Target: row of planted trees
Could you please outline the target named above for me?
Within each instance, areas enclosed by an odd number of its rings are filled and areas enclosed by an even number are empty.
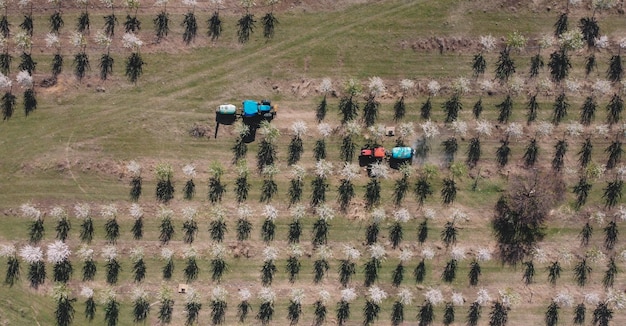
[[[254,1],[242,0],[238,2],[246,13],[238,20],[237,27],[238,42],[246,44],[254,30],[256,21],[251,10],[256,5]],[[181,24],[184,30],[182,34],[183,40],[186,44],[193,42],[198,32],[198,20],[195,13],[198,1],[192,0],[184,0],[179,3],[188,9]],[[171,24],[170,15],[167,10],[170,0],[156,0],[153,6],[162,8],[152,21],[157,42],[167,37],[170,31]],[[125,33],[138,33],[142,28],[142,23],[137,14],[140,8],[141,2],[136,0],[124,0],[121,7],[126,11],[126,16],[122,25]],[[223,21],[219,10],[228,9],[223,7],[223,0],[210,0],[215,9],[211,17],[206,20],[207,26],[206,33],[214,42],[221,36],[223,28]],[[92,22],[89,9],[94,7],[86,0],[75,0],[76,4],[81,11],[75,22],[76,32],[84,34],[89,34],[92,28]],[[34,33],[35,20],[33,16],[33,10],[40,10],[29,0],[18,2],[19,9],[23,15],[23,20],[19,25],[20,29],[32,37]],[[103,16],[103,31],[109,37],[113,37],[119,22],[115,10],[121,8],[114,5],[114,0],[100,0],[101,4],[110,11],[107,15]],[[266,4],[270,10],[261,19],[263,30],[263,36],[267,39],[272,39],[278,20],[274,14],[274,7],[280,0],[267,0]],[[65,24],[61,1],[53,0],[54,11],[48,18],[49,32],[58,36]],[[7,39],[11,33],[11,25],[8,19],[8,6],[5,2],[1,8],[5,10],[0,18],[0,33]]]

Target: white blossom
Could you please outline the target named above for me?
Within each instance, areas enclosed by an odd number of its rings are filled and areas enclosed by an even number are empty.
[[[376,139],[381,139],[386,133],[386,129],[385,125],[381,124],[377,124],[369,127],[368,130],[373,138]]]
[[[581,87],[581,83],[580,82],[576,80],[571,80],[569,79],[565,81],[566,88],[567,88],[569,92],[573,93],[577,93],[579,92]]]
[[[238,217],[241,219],[247,219],[251,217],[252,216],[252,212],[249,206],[244,204],[239,206],[237,211],[238,213]]]
[[[426,248],[423,248],[421,253],[423,258],[423,259],[427,260],[431,260],[434,256],[434,252],[432,248],[428,247],[424,247]]]
[[[542,78],[544,79],[540,79],[537,84],[537,89],[540,91],[547,92],[551,91],[554,87],[554,86],[551,80],[547,78]]]
[[[103,289],[100,295],[100,300],[103,305],[106,305],[107,303],[115,300],[117,296],[117,294],[113,288],[108,287],[108,288]]]
[[[566,292],[559,292],[553,299],[553,301],[557,304],[562,307],[570,307],[573,305],[574,301],[573,297],[568,293]]]
[[[499,290],[500,299],[502,303],[505,307],[510,307],[515,304],[519,303],[521,299],[519,294],[515,292],[512,288],[507,288],[503,290]]]
[[[383,300],[387,298],[387,293],[383,290],[378,287],[378,286],[375,285],[368,288],[368,293],[370,300],[376,304],[381,304]]]
[[[370,91],[370,93],[374,96],[379,96],[385,93],[386,89],[384,82],[380,77],[376,76],[369,78],[369,82],[368,87]]]
[[[480,43],[485,50],[488,51],[495,49],[496,45],[496,38],[491,35],[486,35],[484,36],[480,36]]]
[[[606,214],[603,212],[599,211],[595,211],[592,215],[591,213],[590,219],[594,221],[599,225],[605,224],[604,223],[606,217]]]
[[[539,136],[546,136],[551,135],[554,129],[554,125],[550,123],[545,121],[540,121],[536,126],[536,134]]]
[[[171,259],[174,253],[172,249],[168,248],[163,248],[160,254],[162,259],[166,260],[166,261]]]
[[[201,299],[199,294],[198,293],[194,288],[188,287],[186,292],[185,295],[185,302],[188,303],[199,303]],[[185,310],[187,310],[186,307]]]
[[[140,3],[140,1],[138,0],[125,0],[124,3],[125,7],[126,7],[129,9],[136,9],[139,7]]]
[[[319,300],[322,304],[326,304],[330,299],[331,295],[330,292],[329,292],[325,290],[321,290],[318,292]]]
[[[182,169],[183,173],[188,177],[192,178],[196,176],[196,167],[192,164],[186,164]]]
[[[189,7],[195,7],[197,4],[197,0],[182,0],[182,4]]]
[[[322,93],[327,93],[331,91],[332,91],[332,81],[330,78],[326,77],[327,78],[323,78],[320,84],[319,89]]]
[[[424,218],[428,220],[432,220],[435,219],[436,215],[436,213],[434,209],[430,208],[425,208],[423,211]]]
[[[397,129],[400,136],[400,137],[405,138],[411,137],[415,133],[414,126],[412,122],[405,122],[399,124]]]
[[[598,124],[600,125],[596,125],[595,130],[596,134],[600,136],[606,136],[608,133],[610,129],[608,125],[604,124]]]
[[[47,245],[47,261],[54,264],[57,264],[62,262],[68,260],[69,256],[70,256],[71,252],[68,245],[61,241],[58,240],[54,242]]]
[[[300,138],[305,135],[306,135],[308,128],[307,124],[303,121],[302,120],[298,120],[298,121],[293,122],[291,126],[291,130],[294,137]]]
[[[323,123],[319,123],[317,127],[318,131],[319,134],[324,138],[328,137],[331,133],[332,133],[333,129],[330,125],[330,124],[322,122]]]
[[[196,247],[189,247],[185,248],[183,252],[183,258],[188,259],[194,259],[197,257],[198,253],[198,251],[194,248]]]
[[[385,248],[382,245],[378,244],[373,244],[368,247],[368,251],[370,252],[370,257],[373,259],[379,260],[383,260],[385,258],[386,252]]]
[[[98,30],[100,31],[97,31],[94,37],[94,42],[99,45],[105,48],[105,49],[111,46],[112,42],[112,38],[107,35],[103,30]]]
[[[123,47],[128,48],[134,51],[137,51],[143,45],[143,41],[141,41],[138,37],[138,36],[133,33],[125,33],[123,37],[122,36],[122,41]]]
[[[50,215],[57,220],[61,220],[62,219],[67,218],[67,213],[66,213],[64,208],[60,206],[54,206],[50,212]]]
[[[342,250],[347,260],[357,260],[360,258],[361,254],[359,250],[351,246],[347,245],[344,244],[343,249],[344,250]]]
[[[50,48],[54,47],[55,48],[59,47],[61,44],[61,43],[59,40],[59,36],[56,34],[52,33],[48,33],[47,35],[46,33],[46,47]]]
[[[609,289],[606,295],[607,297],[606,302],[611,305],[617,310],[620,310],[626,307],[626,294],[623,293],[623,291],[616,291],[613,289]]]
[[[615,214],[616,217],[623,221],[626,221],[626,206],[622,205],[620,205],[616,213]]]
[[[576,121],[575,121],[570,123],[566,126],[566,130],[567,134],[571,136],[576,137],[580,136],[583,132],[584,130],[584,126],[578,122]]]
[[[91,298],[93,298],[94,294],[94,292],[92,288],[86,286],[82,286],[81,288],[80,295],[81,296],[88,299]]]
[[[300,204],[297,204],[290,210],[290,214],[293,219],[297,221],[298,220],[305,217],[306,213],[306,209],[304,205]]]
[[[594,94],[600,95],[604,95],[610,92],[611,90],[611,82],[607,80],[601,79],[597,79],[592,86],[592,90]]]
[[[130,215],[135,219],[140,219],[142,218],[144,214],[143,209],[139,204],[135,203],[134,203],[130,205],[129,211]]]
[[[581,3],[583,1],[581,0],[569,0],[569,4],[572,4],[570,5],[575,6]]]
[[[548,257],[546,251],[543,249],[538,247],[534,247],[536,248],[533,248],[532,253],[533,259],[539,262],[540,263],[544,263],[548,261]]]
[[[126,166],[126,168],[131,175],[137,177],[141,175],[141,173],[142,169],[140,164],[133,160],[131,160]]]
[[[108,8],[112,8],[113,6],[113,2],[115,1],[111,0],[100,0],[100,1],[104,6]]]
[[[157,6],[163,6],[168,4],[169,2],[169,0],[155,0],[155,1],[154,5]]]
[[[0,74],[0,88],[11,88],[12,83],[11,79],[1,73]]]
[[[192,207],[184,207],[182,210],[182,214],[184,219],[187,220],[192,220],[197,216],[198,212],[196,208]]]
[[[480,305],[482,306],[488,303],[492,300],[487,290],[483,288],[481,288],[477,293],[477,295],[476,302]]]
[[[346,180],[350,181],[358,177],[360,170],[360,169],[356,164],[352,163],[344,162],[344,165],[340,172],[341,177]]]
[[[212,289],[211,294],[211,300],[214,302],[225,302],[228,294],[227,290],[222,287],[219,285]]]
[[[441,291],[437,289],[434,289],[430,288],[429,290],[424,293],[425,299],[431,303],[431,304],[436,306],[444,301],[444,299]]]
[[[250,127],[242,122],[240,122],[235,124],[234,129],[235,134],[240,136],[241,137],[247,136],[250,130]]]
[[[329,221],[333,219],[335,215],[335,213],[332,207],[328,205],[324,204],[322,204],[315,208],[317,214],[319,219],[326,221]]]
[[[70,44],[75,47],[81,47],[86,46],[86,41],[87,41],[83,34],[78,32],[72,32],[70,35]]]
[[[456,79],[452,82],[452,87],[456,93],[460,94],[464,94],[470,92],[470,80],[464,77],[460,77]]]
[[[383,222],[386,218],[386,213],[384,209],[385,208],[379,207],[372,211],[371,216],[374,223],[379,223]]]
[[[543,49],[551,48],[554,44],[555,40],[554,36],[551,34],[544,34],[539,41],[540,47]]]
[[[623,181],[626,179],[626,166],[624,165],[620,165],[617,169],[616,173],[619,178]]]
[[[290,294],[291,298],[291,301],[297,304],[301,304],[305,296],[304,293],[304,291],[305,290],[293,288],[295,289],[292,289]]]
[[[273,206],[271,205],[265,205],[263,214],[266,219],[272,221],[273,221],[277,218],[278,214],[278,210]]]
[[[523,91],[524,87],[524,81],[521,77],[517,76],[515,76],[509,80],[509,88],[512,92],[516,94],[520,94]]]
[[[24,31],[18,31],[14,36],[14,41],[17,47],[24,50],[31,48],[32,44],[32,40],[30,35]]]
[[[600,297],[597,293],[593,292],[589,292],[591,293],[585,293],[584,296],[584,301],[591,305],[595,306],[596,305],[600,302]]]
[[[323,159],[320,160],[315,163],[315,173],[318,177],[322,178],[326,178],[331,175],[332,175],[333,167],[332,162],[327,161]]]
[[[28,71],[24,70],[22,71],[21,71],[17,74],[16,79],[17,83],[22,87],[28,89],[32,88],[33,84],[33,80],[31,75]]]
[[[488,79],[484,79],[479,82],[479,86],[481,90],[489,92],[493,91],[495,88],[496,87],[494,82],[492,80]]]
[[[238,294],[241,301],[248,301],[251,297],[251,293],[248,288],[243,288],[238,291]]]
[[[507,35],[507,37],[506,44],[512,48],[514,48],[520,50],[526,45],[527,41],[526,37],[517,31],[514,31],[514,32]]]
[[[74,211],[77,218],[79,218],[83,219],[89,217],[91,213],[91,209],[89,204],[85,203],[82,203],[74,205]]]
[[[402,305],[409,305],[412,303],[413,299],[413,293],[407,288],[403,288],[398,291],[398,295],[399,301]]]
[[[159,218],[162,220],[166,219],[170,219],[173,217],[174,213],[172,210],[164,207],[161,207],[161,211],[159,213]],[[219,210],[219,207],[214,207],[213,206],[212,211],[215,211]]]
[[[619,40],[619,47],[622,49],[626,49],[626,37]]]
[[[103,248],[101,252],[101,255],[104,259],[108,261],[112,261],[116,259],[118,254],[117,249],[115,246],[107,246]]]
[[[451,129],[455,134],[459,134],[460,136],[465,137],[467,133],[468,128],[466,122],[460,120],[456,120],[451,123]]]
[[[385,179],[388,178],[389,174],[389,166],[381,162],[377,162],[370,165],[370,173],[372,177]]]
[[[136,262],[142,260],[144,257],[144,251],[143,247],[133,247],[130,251],[130,255],[131,261]]]
[[[300,245],[296,244],[292,244],[290,247],[291,255],[293,257],[301,257],[304,253],[304,252]]]
[[[331,248],[329,246],[325,245],[321,245],[317,248],[317,252],[319,256],[322,260],[328,260],[332,258],[333,257],[333,253]]]
[[[475,129],[478,133],[480,135],[482,135],[491,136],[493,127],[491,123],[487,120],[482,120],[477,122],[477,125]]]
[[[278,255],[278,250],[276,247],[270,246],[266,246],[263,250],[264,261],[272,261],[277,259]]]
[[[25,203],[20,206],[20,210],[23,216],[30,219],[37,220],[41,219],[42,214],[41,211],[29,203]]]
[[[601,250],[597,249],[593,248],[595,249],[591,249],[586,252],[586,255],[592,263],[594,263],[598,264],[602,263],[606,260],[606,256]]]
[[[451,254],[452,259],[459,261],[465,259],[465,250],[464,248],[455,246],[451,251],[450,256]]]
[[[43,261],[43,253],[42,248],[29,245],[26,245],[20,249],[19,254],[22,259],[28,263],[31,264],[38,262]]]
[[[341,301],[343,301],[347,303],[349,303],[356,299],[357,295],[354,289],[352,288],[348,288],[341,290]]]
[[[615,2],[615,0],[592,0],[592,5],[594,9],[598,10],[602,10],[609,9],[614,6]]]
[[[355,121],[351,121],[345,124],[345,130],[348,135],[356,135],[360,134],[361,130],[361,127],[359,123]]]
[[[117,211],[117,206],[114,204],[111,204],[107,205],[102,205],[101,207],[100,214],[103,218],[107,218],[112,219],[117,217],[118,209]]]
[[[273,289],[266,287],[264,287],[259,291],[258,296],[258,297],[261,301],[266,302],[272,303],[275,301],[276,295],[274,291],[271,290]]]
[[[16,254],[16,249],[14,245],[1,245],[0,248],[0,257],[6,257],[4,258],[10,257],[14,257]]]
[[[433,138],[438,135],[439,135],[439,131],[438,127],[435,123],[430,120],[426,122],[421,124],[420,125],[423,131],[426,138]]]
[[[400,82],[400,87],[403,93],[407,93],[408,92],[415,87],[415,83],[413,80],[407,79],[402,79]]]
[[[476,259],[479,261],[490,261],[492,258],[492,254],[490,249],[488,248],[486,248],[482,247],[484,248],[479,248],[476,255]]]
[[[94,250],[85,246],[81,246],[77,253],[78,257],[83,261],[89,261],[93,260],[93,258]]]
[[[270,165],[265,165],[262,170],[261,173],[263,175],[267,177],[272,177],[280,173],[280,171],[278,167],[274,164]]]
[[[406,263],[407,262],[412,258],[414,254],[410,249],[406,248],[405,248],[401,250],[399,254],[399,258],[402,263]]]
[[[595,47],[599,49],[604,49],[608,47],[609,46],[609,42],[608,37],[606,34],[594,39]]]
[[[464,304],[465,300],[462,294],[463,293],[453,292],[451,298],[452,303],[456,306],[460,306]]]
[[[305,168],[300,165],[296,164],[293,164],[290,173],[291,175],[294,179],[301,180],[305,177],[306,173],[306,172]]]
[[[570,50],[576,50],[580,49],[584,46],[584,42],[582,33],[577,29],[572,29],[561,34],[559,38],[559,42],[563,48]]]
[[[148,299],[148,295],[146,291],[138,287],[133,290],[132,297],[131,297],[133,301],[143,300],[147,300]]]
[[[409,212],[406,208],[402,208],[395,211],[394,210],[393,217],[396,222],[405,223],[409,221],[411,217],[410,213]]]
[[[524,133],[523,128],[523,126],[519,123],[515,122],[510,122],[505,130],[505,132],[509,137],[514,138],[518,138],[522,137]]]
[[[573,254],[568,251],[564,249],[562,249],[559,253],[559,260],[563,262],[564,264],[569,265],[569,264],[573,258]]]
[[[430,95],[433,96],[437,96],[441,88],[440,84],[436,80],[432,80],[428,83],[427,87]]]
[[[452,219],[452,221],[468,221],[469,219],[467,213],[464,212],[457,208],[455,208],[452,213],[451,215]]]

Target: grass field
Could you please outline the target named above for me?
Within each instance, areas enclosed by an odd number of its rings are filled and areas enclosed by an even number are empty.
[[[182,18],[187,9],[177,4],[170,7],[171,33],[160,43],[153,42],[152,19],[160,9],[143,2],[137,16],[142,22],[144,73],[135,85],[124,77],[124,62],[130,51],[121,46],[125,9],[115,10],[120,21],[111,49],[115,61],[113,77],[104,82],[98,79],[98,60],[103,51],[92,40],[107,12],[99,3],[89,7],[93,26],[87,47],[92,69],[81,83],[72,75],[72,59],[77,50],[67,43],[80,11],[74,4],[64,4],[61,39],[65,65],[55,87],[36,87],[38,109],[28,117],[23,116],[20,87],[14,83],[12,91],[18,98],[15,115],[0,124],[0,245],[26,246],[30,221],[20,214],[20,204],[31,203],[45,213],[45,239],[39,244],[43,249],[55,239],[55,221],[48,214],[55,205],[64,207],[72,219],[69,242],[75,274],[69,284],[76,299],[75,325],[85,324],[83,298],[78,296],[82,285],[93,287],[98,295],[107,287],[104,275],[104,219],[99,216],[101,205],[116,204],[122,233],[117,245],[123,266],[119,284],[113,285],[121,304],[119,325],[132,325],[132,291],[139,286],[148,292],[152,308],[148,323],[157,325],[158,291],[162,286],[175,290],[183,278],[182,208],[198,208],[199,233],[194,245],[199,251],[200,278],[190,284],[202,294],[201,324],[210,323],[210,292],[217,284],[210,279],[210,250],[212,243],[208,231],[213,206],[206,197],[210,164],[219,161],[226,170],[222,180],[228,188],[221,205],[227,211],[226,258],[229,268],[221,284],[229,291],[226,324],[236,324],[237,289],[251,288],[253,313],[246,324],[258,323],[253,317],[258,312],[263,243],[260,233],[264,204],[259,202],[262,177],[255,172],[258,141],[248,145],[251,189],[247,203],[253,211],[251,240],[236,241],[237,205],[233,191],[237,168],[231,164],[235,135],[233,126],[222,126],[214,139],[214,110],[220,104],[267,98],[279,107],[273,124],[279,128],[277,194],[271,204],[279,209],[276,238],[269,244],[279,248],[278,269],[272,288],[278,293],[273,324],[288,324],[287,307],[292,287],[305,289],[301,326],[313,323],[313,304],[320,289],[331,291],[327,323],[333,325],[340,287],[337,271],[344,244],[355,246],[362,253],[352,285],[360,296],[353,304],[349,325],[361,325],[365,294],[363,266],[369,257],[364,241],[371,214],[364,209],[364,189],[369,179],[363,170],[355,182],[356,196],[349,211],[330,220],[329,246],[334,253],[326,279],[314,285],[312,263],[318,257],[310,236],[316,217],[311,207],[304,218],[302,270],[295,284],[288,283],[285,263],[289,254],[287,234],[290,221],[287,193],[291,169],[286,163],[292,123],[300,119],[308,124],[301,164],[307,171],[302,204],[309,204],[315,165],[312,150],[318,137],[314,112],[323,95],[318,87],[323,78],[330,78],[339,97],[347,80],[355,77],[367,91],[368,77],[379,76],[385,81],[388,93],[380,98],[379,123],[393,127],[393,105],[400,95],[399,80],[412,78],[418,85],[406,96],[407,114],[403,122],[413,122],[416,132],[411,142],[422,136],[420,108],[427,98],[427,82],[437,79],[444,88],[433,99],[433,118],[442,133],[430,142],[431,150],[428,162],[440,168],[433,180],[434,195],[424,205],[436,211],[425,246],[435,249],[435,258],[427,263],[427,278],[417,285],[411,276],[424,248],[417,243],[417,228],[424,214],[411,193],[402,205],[415,217],[405,224],[402,246],[416,254],[407,264],[403,286],[411,289],[416,299],[405,310],[405,325],[417,324],[416,316],[428,288],[441,289],[447,301],[453,291],[462,293],[467,303],[457,308],[455,325],[464,325],[467,309],[482,286],[496,299],[500,290],[511,289],[521,297],[509,312],[509,325],[540,325],[552,297],[561,292],[569,292],[578,304],[586,293],[594,292],[605,298],[602,282],[607,260],[592,263],[591,281],[583,288],[573,281],[573,266],[590,250],[617,257],[619,271],[613,289],[623,293],[626,287],[623,235],[613,250],[604,250],[603,228],[619,209],[606,210],[602,196],[606,183],[615,178],[617,168],[595,179],[587,204],[576,212],[571,188],[578,180],[578,152],[585,136],[565,136],[567,122],[578,120],[580,108],[596,79],[605,79],[609,58],[618,51],[616,44],[624,36],[623,17],[616,8],[595,13],[603,35],[608,35],[613,47],[597,51],[598,69],[585,77],[583,65],[588,49],[572,53],[571,77],[583,85],[581,92],[566,92],[570,106],[568,115],[554,133],[540,140],[539,168],[549,169],[557,140],[567,137],[569,145],[563,178],[567,186],[565,200],[551,211],[544,240],[538,245],[547,252],[548,262],[535,262],[536,281],[528,286],[522,283],[523,266],[502,266],[496,259],[484,263],[479,287],[468,286],[468,265],[480,247],[496,248],[490,225],[496,200],[507,189],[510,176],[524,170],[522,158],[535,126],[525,126],[525,136],[511,142],[511,161],[505,169],[497,168],[494,155],[507,125],[496,123],[498,112],[495,106],[504,100],[507,87],[499,85],[492,95],[480,90],[479,81],[493,78],[498,51],[486,52],[487,70],[484,77],[472,79],[471,60],[478,50],[478,37],[491,33],[500,43],[515,30],[533,41],[553,32],[553,25],[564,6],[545,1],[421,1],[399,0],[363,1],[282,1],[275,13],[280,20],[274,39],[264,40],[260,18],[269,8],[260,6],[251,9],[259,22],[248,44],[237,44],[236,22],[244,11],[233,1],[225,1],[223,35],[213,43],[206,35],[206,22],[213,10],[209,2],[197,4],[198,36],[189,46],[182,43]],[[482,155],[477,167],[457,180],[459,188],[456,203],[443,207],[439,194],[442,179],[451,173],[442,164],[441,142],[454,133],[444,123],[442,104],[452,96],[451,83],[459,77],[471,78],[471,91],[461,97],[463,108],[459,117],[471,127],[467,137],[460,138],[456,162],[464,162],[469,139],[476,136],[471,108],[480,97],[485,108],[482,117],[496,125],[492,136],[481,137]],[[54,325],[55,302],[50,293],[53,286],[51,264],[47,263],[48,279],[38,290],[28,287],[26,263],[22,261],[21,280],[14,286],[3,285],[0,294],[0,324]],[[390,282],[400,251],[388,244],[394,182],[401,176],[393,171],[390,178],[382,181],[382,205],[389,217],[381,225],[379,241],[388,250],[377,284],[387,292],[377,324],[387,325],[397,290]],[[98,273],[94,282],[80,282],[82,263],[75,254],[80,247],[79,224],[72,207],[79,203],[90,203],[96,226],[95,241],[89,246],[95,250]],[[448,285],[440,277],[450,254],[438,236],[455,209],[467,212],[468,220],[459,222],[458,246],[467,249],[467,258],[460,262],[456,280]],[[35,2],[33,15],[35,24],[32,54],[38,65],[33,77],[36,83],[49,76],[53,49],[44,47],[51,5]],[[512,120],[525,125],[528,96],[539,80],[551,77],[546,66],[535,80],[528,80],[529,61],[538,49],[530,46],[514,53],[518,76],[525,80],[524,91],[514,95]],[[339,151],[342,135],[338,108],[339,98],[329,95],[329,111],[325,121],[337,129],[327,140],[328,159],[337,171],[330,177],[326,203],[336,208],[340,166]],[[132,240],[127,163],[133,160],[142,165],[143,193],[138,202],[145,210],[144,239]],[[598,107],[594,123],[583,131],[594,141],[593,162],[606,163],[605,148],[616,138],[624,140],[623,117],[607,136],[598,135],[593,128],[605,122],[610,93],[597,97]],[[162,281],[158,215],[163,207],[173,210],[176,233],[168,247],[175,251],[175,271],[172,280]],[[155,201],[155,168],[160,162],[173,165],[175,197],[167,206]],[[146,252],[147,278],[142,284],[133,283],[130,250],[142,246]],[[590,246],[579,247],[578,233],[594,212],[606,212],[606,222],[595,224]],[[555,287],[548,283],[546,266],[565,252],[572,255]],[[181,169],[188,164],[196,165],[196,198],[184,201],[181,190],[187,179]],[[436,46],[424,50],[415,44],[433,44],[435,38],[471,40],[468,47],[440,52]],[[550,121],[558,88],[540,95],[539,121]],[[18,32],[24,11],[11,2],[7,11],[12,33]],[[184,325],[184,295],[175,294],[174,325]],[[570,8],[570,30],[581,17],[592,15],[586,5]],[[20,51],[9,41],[8,51],[14,56],[10,77],[17,73]],[[573,308],[561,308],[561,325],[571,325]],[[615,310],[612,325],[626,324],[623,311]],[[443,323],[443,304],[435,307],[435,326]],[[206,128],[208,137],[190,137],[193,127]],[[99,303],[94,325],[104,324],[103,306]],[[485,306],[478,325],[488,325],[490,307]],[[250,257],[233,255],[241,247],[249,249]],[[367,132],[356,140],[357,148],[366,143]],[[392,148],[396,138],[386,138],[382,144]],[[588,305],[586,326],[590,324],[593,309]],[[546,63],[553,48],[541,52]],[[618,220],[619,232],[625,233],[623,221]],[[618,84],[612,90],[624,94]],[[471,189],[478,174],[477,189]],[[364,95],[358,98],[362,109]]]

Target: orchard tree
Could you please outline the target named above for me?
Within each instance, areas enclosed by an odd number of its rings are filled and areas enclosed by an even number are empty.
[[[167,204],[170,200],[174,198],[174,193],[175,189],[172,180],[173,174],[173,170],[170,164],[164,163],[159,163],[156,167],[157,184],[156,191],[156,199],[160,202]]]
[[[74,67],[74,74],[79,81],[82,82],[82,80],[90,69],[90,66],[88,54],[86,52],[87,44],[87,40],[83,34],[75,32],[71,36],[71,44],[75,47],[79,49],[77,54],[74,55],[73,65]]]
[[[415,86],[415,81],[408,79],[404,79],[400,81],[401,97],[395,102],[394,107],[394,121],[399,122],[404,118],[406,114],[406,110],[405,97],[413,90]]]
[[[144,43],[134,34],[129,32],[124,34],[122,42],[124,47],[131,50],[131,55],[127,58],[126,63],[125,75],[131,83],[136,85],[139,78],[143,73],[143,66],[145,63],[142,58],[140,51],[141,47]]]
[[[238,209],[238,217],[236,229],[237,235],[237,241],[243,241],[249,239],[252,228],[252,224],[249,219],[252,215],[250,208],[246,205],[240,205]]]
[[[260,143],[258,148],[257,157],[257,166],[258,172],[262,172],[265,167],[274,165],[277,159],[277,148],[276,142],[280,134],[278,128],[272,125],[267,121],[263,121],[260,125],[260,132],[264,137]]]
[[[197,4],[197,0],[182,0],[183,4],[189,7],[187,13],[184,14],[184,18],[181,25],[184,29],[183,36],[183,42],[187,45],[194,41],[197,34],[198,25],[197,24],[197,20],[195,14],[195,7]]]
[[[124,5],[128,11],[124,25],[125,33],[138,33],[141,29],[141,23],[137,16],[137,12],[139,8],[140,4],[140,0],[125,0]],[[134,16],[131,16],[131,12],[132,14]]]
[[[249,172],[246,160],[241,160],[237,162],[236,170],[237,168],[237,177],[235,180],[235,188],[234,190],[236,198],[237,203],[240,204],[246,201],[248,197],[250,186],[248,179]]]
[[[157,0],[154,5],[162,5],[162,9],[153,20],[154,30],[155,28],[156,42],[159,43],[164,38],[168,35],[170,28],[169,29],[170,20],[169,15],[167,11],[167,5],[170,0]]]
[[[292,138],[288,147],[288,165],[292,165],[298,163],[302,155],[303,151],[303,144],[302,137],[305,136],[308,128],[304,121],[299,120],[291,124]]]
[[[341,118],[341,124],[343,125],[355,119],[358,115],[359,104],[356,98],[361,94],[362,90],[362,85],[356,79],[350,78],[347,82],[344,88],[344,94],[340,99],[339,106],[339,110]]]
[[[246,139],[250,132],[250,127],[242,122],[235,123],[235,132],[237,136],[235,142],[235,143],[231,149],[233,153],[233,158],[231,162],[236,165],[239,161],[245,160],[247,153],[247,149]]]
[[[225,317],[227,310],[227,297],[228,293],[227,290],[220,286],[216,286],[211,293],[211,302],[210,300],[211,311],[210,315],[211,317],[211,321],[213,325],[220,325],[225,323]]]
[[[270,6],[270,12],[261,18],[263,24],[264,30],[264,38],[269,39],[273,38],[276,25],[278,25],[279,21],[278,20],[274,15],[273,13],[274,5],[278,3],[280,1],[278,0],[266,0],[268,5]]]
[[[253,0],[240,0],[240,4],[245,8],[245,14],[239,19],[237,24],[238,28],[237,34],[239,43],[246,43],[249,39],[254,30],[254,25],[256,22],[254,19],[254,15],[250,12],[250,8],[255,5]]]
[[[363,111],[363,117],[366,128],[372,126],[376,123],[380,106],[380,102],[377,101],[375,97],[383,95],[386,91],[386,88],[383,80],[379,77],[375,76],[370,78],[368,86],[369,92]]]
[[[208,184],[208,199],[212,204],[221,203],[223,195],[226,191],[226,187],[221,181],[221,177],[224,173],[224,169],[220,163],[215,161],[210,164],[209,171],[210,176]]]
[[[486,69],[487,64],[483,53],[491,51],[495,49],[496,43],[496,39],[491,35],[487,35],[485,36],[480,36],[480,41],[481,49],[479,53],[475,54],[473,58],[472,63],[473,77],[477,78],[483,75]]]
[[[328,124],[323,122],[318,124],[318,131],[321,137],[317,139],[315,145],[313,149],[313,155],[315,160],[318,161],[324,159],[326,159],[327,155],[326,144],[326,140],[332,132],[332,127]]]

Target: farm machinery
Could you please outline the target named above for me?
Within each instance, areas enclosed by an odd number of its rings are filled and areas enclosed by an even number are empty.
[[[394,169],[399,169],[401,165],[406,163],[411,164],[413,158],[415,154],[415,150],[410,147],[395,147],[388,151],[382,146],[374,145],[365,145],[361,150],[358,159],[360,167],[368,167],[368,171],[372,164],[388,161],[390,167]]]
[[[242,107],[238,109],[234,104],[221,104],[216,110],[216,125],[214,138],[216,138],[220,124],[227,125],[232,125],[240,118],[244,124],[250,128],[250,132],[251,138],[249,142],[254,141],[254,134],[262,121],[272,121],[276,116],[277,106],[271,104],[270,100],[263,100],[259,102],[252,100],[244,100],[242,103]]]

